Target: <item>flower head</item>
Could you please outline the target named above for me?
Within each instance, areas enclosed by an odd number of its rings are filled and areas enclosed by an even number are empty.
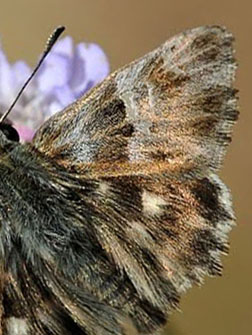
[[[61,110],[74,101],[106,77],[109,72],[109,65],[106,56],[103,51],[98,45],[81,43],[74,45],[72,38],[68,36],[58,42],[47,57],[36,75],[24,92],[10,114],[10,119],[18,131],[22,140],[27,141],[31,140],[34,133],[39,126],[50,116],[56,112]],[[2,49],[0,47],[0,111],[3,113],[10,105],[17,95],[20,89],[31,73],[31,68],[23,61],[18,61],[13,64],[9,63]]]

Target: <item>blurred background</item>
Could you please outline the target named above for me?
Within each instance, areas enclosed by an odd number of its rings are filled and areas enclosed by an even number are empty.
[[[231,234],[231,248],[230,255],[224,259],[224,273],[221,278],[207,279],[205,285],[191,289],[182,299],[181,311],[173,314],[164,334],[177,335],[221,335],[252,334],[252,198],[252,183],[251,179],[252,161],[251,149],[252,145],[252,115],[251,111],[252,61],[252,21],[251,16],[252,8],[251,1],[212,0],[208,1],[191,0],[187,1],[149,0],[128,1],[112,0],[45,0],[41,1],[27,0],[1,0],[0,13],[0,39],[10,61],[25,59],[30,65],[34,65],[41,51],[47,37],[54,27],[60,24],[67,25],[67,34],[72,36],[76,42],[85,41],[98,43],[105,51],[110,61],[112,70],[146,53],[173,35],[188,28],[208,24],[221,24],[227,26],[233,33],[236,39],[237,57],[240,63],[236,85],[240,92],[240,107],[241,113],[239,122],[235,128],[233,142],[230,148],[221,173],[222,179],[228,184],[232,191],[238,224]]]

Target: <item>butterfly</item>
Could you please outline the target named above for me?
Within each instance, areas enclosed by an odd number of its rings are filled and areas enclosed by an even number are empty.
[[[233,37],[225,28],[217,26],[203,26],[178,34],[150,53],[113,73],[101,83],[67,108],[48,119],[36,133],[31,143],[19,143],[17,137],[0,125],[0,249],[1,335],[97,335],[155,334],[164,326],[170,313],[177,308],[181,294],[194,284],[201,284],[205,275],[220,275],[222,268],[220,256],[228,251],[228,234],[235,221],[229,191],[217,175],[231,137],[233,125],[238,118],[237,93],[233,86],[236,63],[233,53]]]

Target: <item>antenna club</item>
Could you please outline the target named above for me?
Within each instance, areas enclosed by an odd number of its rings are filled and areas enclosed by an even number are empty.
[[[48,39],[46,45],[46,51],[50,50],[55,43],[56,41],[63,32],[65,30],[65,26],[58,26],[53,32]]]
[[[48,40],[44,51],[42,57],[35,68],[30,76],[24,84],[20,90],[17,96],[9,108],[2,116],[0,119],[0,125],[4,121],[15,105],[17,101],[27,86],[38,70],[46,57],[59,37],[65,29],[65,27],[63,26],[58,26],[51,35]]]

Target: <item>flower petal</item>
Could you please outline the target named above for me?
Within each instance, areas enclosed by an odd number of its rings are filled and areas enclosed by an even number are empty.
[[[54,94],[57,99],[59,103],[62,107],[66,107],[67,106],[75,100],[75,98],[71,89],[67,86],[62,86],[64,87],[57,88],[55,89]]]
[[[60,102],[55,101],[51,102],[47,107],[47,110],[45,114],[45,120],[49,118],[51,116],[57,112],[61,111],[65,106],[63,106],[59,103]]]
[[[0,50],[0,97],[1,105],[7,106],[11,103],[15,96],[15,91],[14,87],[15,81],[14,75],[10,65],[6,57],[1,49]]]
[[[17,89],[21,88],[21,87],[26,81],[29,77],[31,73],[31,68],[23,61],[18,61],[12,65],[12,70],[15,76],[15,82]]]
[[[36,80],[38,84],[38,88],[43,92],[47,92],[51,91],[56,87],[60,87],[65,85],[68,83],[72,69],[73,48],[72,44],[72,40],[70,37],[66,37],[58,42],[52,50],[50,54],[45,60],[37,76]]]
[[[68,59],[59,55],[54,54],[49,57],[49,58],[43,65],[40,72],[37,77],[37,81],[39,90],[43,92],[47,92],[51,91],[56,87],[62,86],[67,84],[69,75],[69,63]]]
[[[25,142],[30,141],[31,141],[34,135],[35,131],[32,129],[28,128],[28,127],[17,124],[14,124],[14,126],[18,132],[20,139]]]
[[[92,81],[96,84],[102,80],[108,75],[109,71],[109,64],[106,56],[104,52],[101,48],[101,47],[96,44],[88,44],[90,45],[79,44],[77,47],[78,52],[86,59],[86,68],[87,78]]]
[[[73,90],[76,98],[85,93],[90,87],[95,85],[104,79],[108,75],[109,71],[109,64],[106,56],[104,52],[98,45],[94,44],[87,44],[81,43],[77,45],[74,59],[74,63],[73,70],[71,76],[70,86]],[[89,84],[92,83],[92,85]]]
[[[61,54],[68,57],[68,58],[72,58],[73,56],[74,51],[73,40],[70,36],[66,36],[58,41],[53,48],[50,54],[50,55],[55,54]]]

